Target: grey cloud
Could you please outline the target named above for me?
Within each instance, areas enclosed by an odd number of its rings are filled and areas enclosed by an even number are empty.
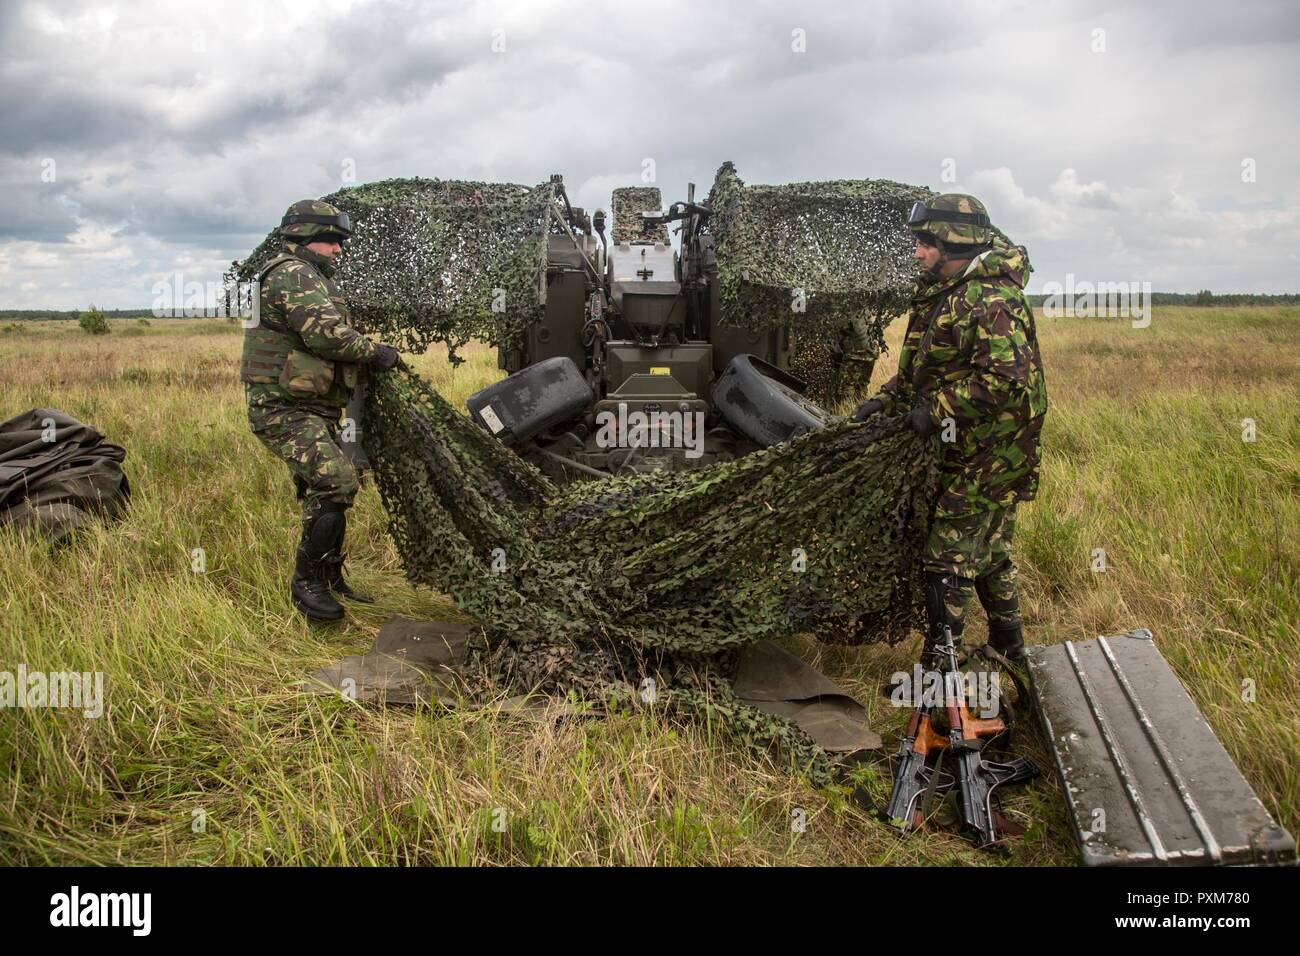
[[[338,189],[343,159],[355,159],[360,181],[415,175],[534,183],[561,171],[587,208],[608,203],[609,184],[638,183],[642,158],[654,158],[665,200],[684,198],[688,179],[706,193],[718,164],[730,158],[750,183],[855,177],[899,179],[942,189],[941,162],[954,159],[960,179],[986,187],[996,215],[1017,225],[1043,274],[1150,273],[1172,288],[1293,287],[1294,256],[1283,249],[1244,247],[1264,236],[1295,237],[1285,216],[1300,208],[1300,187],[1287,172],[1299,135],[1274,117],[1295,114],[1300,88],[1293,50],[1296,17],[1263,6],[1005,3],[731,4],[593,7],[577,2],[550,7],[440,3],[361,4],[342,12],[288,8],[272,13],[251,2],[215,9],[122,3],[107,46],[83,39],[38,29],[32,6],[0,5],[1,100],[0,192],[15,215],[0,219],[0,237],[38,239],[55,249],[80,220],[113,229],[121,241],[157,257],[243,256],[292,200]],[[11,160],[29,163],[48,152],[59,157],[61,180],[57,193],[9,172]],[[160,41],[186,43],[191,25],[207,31],[206,50],[192,56],[146,56]],[[1094,25],[1107,28],[1111,51],[1103,58],[1089,56],[1087,39]],[[1259,158],[1260,182],[1247,187],[1237,179],[1242,155]],[[489,51],[493,28],[505,28],[508,53]],[[794,28],[806,29],[807,53],[789,49]]]
[[[1196,5],[1178,4],[1162,8],[1169,15],[1161,17],[1158,38],[1171,50],[1201,50],[1215,48],[1268,45],[1294,45],[1300,43],[1300,10],[1292,3],[1280,3],[1269,0],[1236,0],[1232,3]]]
[[[150,134],[152,127],[148,111],[139,105],[111,101],[99,94],[92,83],[70,83],[60,78],[18,71],[6,66],[0,73],[6,91],[0,101],[0,128],[5,132],[0,144],[0,155],[31,155],[37,153],[56,156],[69,148],[93,149],[144,138]]]
[[[0,217],[0,239],[16,239],[54,243],[63,242],[76,227],[75,206],[69,199],[72,185],[65,183],[41,183],[38,170],[34,170],[22,179],[0,179],[0,196],[4,197],[3,213]],[[12,176],[18,170],[11,170],[8,175]]]
[[[467,42],[452,40],[413,40],[404,23],[412,15],[433,23],[450,5],[423,3],[407,9],[362,7],[330,20],[322,13],[322,36],[245,49],[238,21],[231,22],[227,33],[210,38],[201,52],[184,48],[184,30],[115,31],[106,50],[88,50],[69,40],[36,35],[29,17],[35,5],[6,7],[0,37],[6,63],[0,69],[6,95],[0,102],[0,154],[18,155],[69,148],[98,149],[118,145],[176,142],[196,151],[220,151],[228,143],[294,129],[304,117],[335,115],[378,102],[400,103],[419,97],[473,59]],[[176,117],[165,109],[172,98],[195,101],[193,115]],[[222,95],[214,101],[203,95],[214,74],[222,79]],[[158,62],[160,37],[175,37]],[[149,69],[142,71],[137,59],[150,57]]]

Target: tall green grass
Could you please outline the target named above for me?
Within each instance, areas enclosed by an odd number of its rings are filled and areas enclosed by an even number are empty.
[[[954,835],[935,832],[901,842],[838,788],[817,791],[773,763],[738,753],[709,725],[675,724],[645,710],[607,716],[505,717],[488,708],[382,710],[302,692],[297,685],[321,665],[365,649],[390,614],[429,617],[455,613],[443,598],[404,582],[374,487],[364,488],[353,514],[349,566],[358,586],[379,598],[334,627],[311,627],[291,609],[286,588],[298,517],[287,473],[249,434],[235,374],[239,328],[222,322],[161,321],[130,335],[87,336],[65,323],[36,323],[0,340],[0,418],[34,406],[55,406],[94,424],[127,450],[133,498],[124,521],[94,528],[62,550],[0,528],[0,669],[103,671],[107,708],[98,720],[59,710],[0,710],[0,863],[666,863],[996,863]],[[1150,626],[1160,646],[1271,811],[1293,831],[1300,822],[1297,601],[1300,465],[1300,309],[1160,310],[1147,331],[1095,320],[1045,320],[1040,328],[1053,401],[1041,498],[1022,510],[1017,542],[1030,640],[1043,643]],[[856,692],[886,735],[903,721],[875,691],[892,670],[909,667],[916,648],[826,648],[803,635],[788,644]],[[1050,776],[1007,801],[1031,832],[1011,845],[1010,861],[1067,863],[1074,855],[1056,782]],[[455,370],[435,353],[412,361],[454,403],[499,376],[492,350],[476,346]],[[868,766],[857,773],[866,793],[888,796],[888,769]],[[1256,420],[1256,442],[1241,442],[1240,420]],[[1105,548],[1108,570],[1089,570],[1095,548]],[[1041,742],[1028,740],[1029,751],[1046,764]],[[190,569],[200,547],[207,570]]]

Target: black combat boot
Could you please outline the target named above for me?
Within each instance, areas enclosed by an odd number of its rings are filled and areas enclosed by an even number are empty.
[[[989,622],[989,645],[1014,664],[1023,664],[1026,658],[1021,621],[1017,618],[1014,622]]]
[[[295,571],[291,584],[291,597],[296,607],[310,619],[328,621],[340,620],[344,615],[343,607],[331,596],[326,579],[323,561],[330,551],[337,536],[340,513],[327,502],[318,507],[305,518],[302,539],[298,547]]]
[[[927,668],[937,666],[938,661],[934,654],[935,648],[944,641],[944,628],[950,628],[954,647],[960,648],[964,629],[964,609],[969,602],[971,579],[944,572],[930,572],[926,574],[927,633],[922,665]],[[948,605],[948,600],[956,593],[963,612],[960,616],[953,614]]]
[[[950,611],[947,600],[952,593],[966,591],[965,599],[959,601],[964,608],[969,599],[969,590],[972,585],[971,579],[942,572],[927,571],[926,576],[926,601],[927,629],[920,663],[923,670],[937,669],[940,661],[934,649],[944,641],[944,628],[950,628],[954,646],[959,648],[964,630],[964,614],[959,617]],[[883,689],[885,696],[892,698],[899,686],[892,682],[886,684]]]
[[[339,511],[339,530],[330,550],[322,561],[323,573],[328,587],[334,594],[339,595],[350,601],[369,604],[374,603],[372,598],[354,591],[346,582],[343,576],[342,568],[346,558],[343,548],[347,525],[346,511]]]
[[[1013,663],[1022,664],[1025,659],[1022,625],[1019,613],[1018,597],[1012,588],[1012,597],[999,599],[994,597],[987,578],[976,580],[975,588],[981,604],[989,618],[989,646]]]

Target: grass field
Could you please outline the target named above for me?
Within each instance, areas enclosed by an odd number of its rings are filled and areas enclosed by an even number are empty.
[[[951,833],[925,833],[901,842],[838,789],[821,790],[733,749],[704,725],[670,725],[644,712],[601,719],[525,720],[476,711],[381,710],[301,693],[294,684],[325,663],[366,648],[387,616],[446,614],[445,600],[404,582],[373,486],[364,488],[354,513],[349,566],[354,580],[379,599],[333,628],[310,627],[289,605],[286,578],[299,527],[287,472],[249,434],[235,369],[242,330],[220,321],[113,322],[113,334],[91,338],[71,323],[28,323],[0,334],[0,419],[34,406],[56,407],[95,425],[127,451],[133,498],[126,518],[58,551],[0,528],[0,670],[103,671],[107,707],[99,720],[57,710],[0,710],[0,863],[419,863],[836,864],[1069,863],[1076,857],[1053,773],[1009,800],[1010,814],[1031,827],[1003,859],[980,854]],[[1157,309],[1149,329],[1132,329],[1126,320],[1040,319],[1050,396],[1042,492],[1021,514],[1017,544],[1029,641],[1043,644],[1146,626],[1272,814],[1293,833],[1300,828],[1300,543],[1300,308]],[[864,699],[889,744],[904,720],[874,690],[893,670],[909,668],[920,641],[896,648],[828,648],[796,637],[787,642]],[[412,361],[454,403],[499,375],[492,351],[478,347],[457,370],[432,353]],[[891,374],[903,323],[895,322],[876,383]],[[862,774],[868,791],[888,794],[888,770],[882,765]],[[195,547],[205,550],[206,573],[190,570]],[[1107,571],[1091,571],[1097,548],[1105,549]],[[1256,441],[1243,441],[1243,418],[1255,421]],[[791,828],[793,811],[803,810],[804,832]],[[983,616],[976,608],[971,632],[983,634]],[[1048,766],[1040,741],[1029,752]]]

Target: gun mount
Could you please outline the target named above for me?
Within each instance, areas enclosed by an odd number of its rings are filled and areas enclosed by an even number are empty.
[[[791,338],[789,322],[768,329],[750,329],[726,325],[720,308],[717,255],[708,226],[713,209],[695,202],[695,184],[688,185],[687,199],[663,209],[658,188],[637,187],[613,191],[613,234],[607,237],[605,211],[592,214],[570,204],[560,177],[552,177],[557,200],[552,204],[544,288],[544,315],[518,339],[498,348],[499,365],[511,375],[468,398],[471,417],[559,481],[660,469],[679,470],[724,461],[825,425],[831,415],[805,397],[806,383],[790,372]],[[669,227],[676,225],[679,249],[670,240]]]

